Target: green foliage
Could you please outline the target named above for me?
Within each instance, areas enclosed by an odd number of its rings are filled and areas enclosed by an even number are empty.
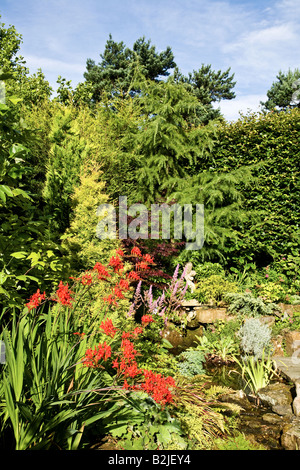
[[[84,268],[89,269],[93,268],[96,262],[100,260],[105,263],[112,254],[112,251],[118,247],[120,241],[111,239],[100,240],[96,234],[97,225],[100,219],[97,213],[97,209],[100,205],[108,202],[108,198],[104,191],[105,184],[101,179],[101,173],[96,167],[86,168],[80,179],[80,183],[75,189],[71,198],[72,202],[72,213],[70,225],[63,237],[63,242],[62,247],[66,249],[71,259],[73,269],[79,271]]]
[[[27,129],[26,124],[20,115],[20,111],[12,96],[7,94],[7,104],[0,104],[0,128],[1,132],[0,145],[0,205],[1,209],[0,224],[0,244],[2,256],[0,263],[1,280],[0,284],[0,297],[2,305],[6,307],[12,306],[17,307],[27,290],[31,288],[32,283],[37,283],[41,278],[41,289],[48,282],[56,278],[57,273],[61,274],[64,268],[60,258],[60,247],[55,243],[49,241],[45,235],[46,223],[41,209],[39,195],[33,192],[34,186],[31,181],[33,173],[32,166],[32,158],[30,149],[33,139],[32,132]]]
[[[227,293],[235,292],[237,291],[237,287],[234,283],[227,280],[222,276],[217,274],[209,276],[205,279],[201,279],[196,285],[196,289],[191,296],[203,304],[217,304],[224,299]]]
[[[131,392],[123,402],[122,412],[119,408],[116,408],[116,413],[111,413],[107,418],[102,421],[102,432],[111,434],[114,437],[118,438],[118,447],[124,450],[144,450],[167,449],[174,440],[180,449],[184,449],[188,446],[185,439],[178,419],[171,417],[169,410],[166,408],[162,410],[160,406],[145,393],[139,392]]]
[[[252,293],[248,292],[242,293],[227,293],[224,298],[228,305],[228,312],[245,316],[271,315],[278,311],[278,307],[276,304],[269,302],[265,302],[259,297],[255,297]]]
[[[134,195],[136,201],[148,202],[152,203],[170,197],[174,192],[179,179],[185,178],[198,157],[203,154],[206,149],[212,146],[212,138],[207,128],[191,127],[187,121],[187,117],[195,114],[197,109],[200,105],[196,98],[188,92],[182,84],[177,84],[170,78],[167,82],[156,83],[148,81],[141,84],[141,95],[138,99],[143,111],[144,119],[137,137],[137,145],[139,156],[139,164],[136,170],[137,187]],[[213,131],[212,125],[209,130]]]
[[[225,276],[225,272],[224,269],[221,264],[217,263],[205,262],[206,263],[196,264],[198,265],[193,265],[193,269],[196,273],[195,276],[195,280],[197,281],[202,280],[213,275],[218,275]]]
[[[53,122],[49,137],[51,145],[47,167],[43,196],[47,205],[46,214],[49,218],[49,234],[63,233],[69,225],[69,220],[71,209],[70,204],[72,195],[75,187],[79,185],[81,168],[90,153],[89,148],[77,129],[72,126],[74,117],[72,108],[62,108],[54,117]]]
[[[291,330],[291,331],[300,330],[300,312],[295,312],[291,313],[287,316],[282,316],[281,318],[277,319],[276,320],[275,324],[272,329],[272,332],[274,336],[279,335],[284,331]],[[298,300],[298,305],[299,303],[299,298]]]
[[[219,358],[224,363],[232,361],[240,352],[240,347],[239,340],[236,335],[237,332],[241,326],[241,320],[237,319],[229,320],[225,322],[221,321],[217,321],[212,325],[207,327],[203,335],[197,338],[197,343],[196,349],[202,352],[206,357]]]
[[[180,421],[182,428],[189,443],[189,449],[197,450],[204,449],[211,449],[213,441],[218,437],[223,435],[230,429],[223,414],[224,408],[216,402],[215,397],[206,395],[206,390],[205,383],[202,378],[198,375],[190,378],[182,377],[178,380],[177,388],[176,415]]]
[[[249,187],[253,183],[253,173],[255,169],[251,165],[235,169],[230,172],[224,171],[220,168],[218,172],[214,171],[212,166],[209,170],[205,169],[206,165],[199,154],[196,163],[192,173],[184,178],[178,179],[175,192],[171,196],[181,204],[203,204],[204,208],[205,231],[204,232],[204,244],[202,249],[191,253],[187,249],[180,257],[181,262],[191,261],[196,264],[201,263],[205,261],[225,263],[228,251],[234,246],[238,246],[241,241],[240,229],[254,219],[257,220],[258,215],[256,210],[247,210],[244,196],[240,186]],[[206,126],[206,132],[208,132],[208,126]],[[235,229],[238,225],[239,231]],[[199,166],[202,161],[201,168]]]
[[[230,75],[230,68],[223,72],[220,70],[216,72],[211,69],[211,65],[206,65],[202,64],[201,68],[198,70],[188,74],[188,78],[184,76],[175,69],[174,75],[180,83],[184,83],[187,87],[197,98],[204,107],[197,114],[197,118],[194,122],[207,122],[213,119],[220,118],[221,116],[220,110],[213,107],[211,103],[218,102],[224,99],[235,99],[235,94],[232,90],[237,82],[233,82],[234,74]]]
[[[269,384],[271,379],[275,373],[276,366],[274,367],[273,361],[270,357],[270,353],[266,358],[264,349],[263,350],[260,358],[253,356],[253,355],[243,358],[241,362],[236,359],[236,361],[239,365],[241,369],[241,375],[244,381],[244,389],[253,394],[257,395],[257,393],[260,389],[265,387]]]
[[[0,27],[0,66],[5,73],[13,71],[17,67],[21,68],[24,63],[23,57],[18,57],[17,54],[20,48],[22,41],[22,37],[16,30],[15,26],[11,25],[7,28],[5,28],[5,24],[1,22]]]
[[[245,262],[255,263],[258,268],[267,265],[281,257],[285,257],[289,254],[298,257],[299,245],[299,168],[297,163],[299,159],[299,149],[298,140],[300,125],[299,114],[300,110],[296,108],[286,113],[253,114],[241,117],[236,123],[220,125],[218,129],[218,140],[210,157],[201,167],[205,164],[216,172],[225,171],[231,174],[235,170],[244,166],[263,164],[257,170],[253,169],[254,182],[247,188],[239,187],[246,197],[244,209],[260,212],[260,218],[245,221],[243,225],[232,224],[232,231],[237,230],[239,237],[235,239],[235,243],[228,244],[223,252],[227,267],[234,266],[242,272]]]
[[[22,35],[17,32],[15,26],[11,25],[6,29],[4,23],[0,23],[0,70],[6,74],[7,73],[6,92],[21,98],[26,105],[30,107],[33,105],[41,104],[45,100],[49,100],[52,90],[41,69],[32,75],[29,75],[29,70],[26,66],[26,62],[23,57],[17,55],[20,49],[22,42]]]
[[[179,360],[178,365],[179,373],[185,377],[192,377],[196,375],[202,374],[206,373],[203,367],[205,360],[203,353],[201,351],[192,349],[188,349],[179,355],[178,360]]]
[[[1,398],[1,414],[5,425],[13,428],[16,450],[61,448],[67,450],[77,449],[82,437],[83,429],[104,416],[98,403],[97,407],[90,406],[94,401],[94,390],[102,388],[105,382],[104,377],[95,376],[89,368],[83,368],[80,362],[84,354],[88,339],[75,340],[74,333],[77,329],[76,318],[67,310],[58,309],[55,313],[49,309],[47,313],[42,313],[38,316],[34,315],[35,311],[25,313],[18,323],[13,323],[11,330],[7,329],[2,333],[6,349],[6,363],[1,372],[1,380],[3,384]]]
[[[233,436],[227,436],[224,438],[219,438],[214,441],[214,449],[217,450],[257,450],[261,451],[266,449],[263,445],[254,443],[249,440],[243,433],[239,432],[235,432]]]
[[[222,99],[231,99],[235,98],[235,94],[232,90],[237,82],[233,82],[234,74],[230,75],[230,68],[223,72],[220,69],[217,73],[211,69],[211,65],[206,65],[202,64],[202,67],[197,71],[193,70],[193,74],[189,74],[189,79],[188,83],[192,85],[195,94],[201,103],[208,105],[213,102],[218,102]]]

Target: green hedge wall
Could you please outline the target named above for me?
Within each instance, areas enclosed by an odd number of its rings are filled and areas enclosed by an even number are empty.
[[[300,203],[300,147],[299,143],[300,129],[300,109],[294,109],[287,112],[273,112],[266,114],[252,114],[242,117],[236,122],[223,124],[219,127],[216,144],[208,160],[208,166],[215,171],[228,171],[246,165],[251,165],[263,162],[263,166],[253,172],[257,178],[251,189],[244,192],[245,198],[245,206],[249,209],[265,211],[261,218],[253,222],[246,223],[244,227],[235,227],[240,233],[240,242],[234,246],[228,246],[226,255],[229,264],[242,264],[246,261],[254,261],[259,266],[264,266],[276,259],[281,255],[291,254],[295,256],[299,255]]]

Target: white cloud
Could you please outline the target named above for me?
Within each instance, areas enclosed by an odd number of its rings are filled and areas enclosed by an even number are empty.
[[[221,112],[224,116],[227,121],[233,121],[237,120],[240,116],[240,114],[256,113],[261,111],[261,107],[260,102],[266,101],[266,95],[260,94],[250,94],[243,96],[238,96],[236,99],[232,100],[223,101],[215,107],[220,107]]]
[[[85,62],[80,63],[66,62],[61,60],[57,60],[45,57],[34,56],[28,55],[30,56],[26,56],[26,64],[29,69],[30,73],[34,73],[40,68],[53,89],[56,89],[58,85],[57,85],[56,81],[59,75],[63,76],[62,77],[72,81],[71,85],[76,86],[78,82],[84,81],[83,74],[85,71]]]

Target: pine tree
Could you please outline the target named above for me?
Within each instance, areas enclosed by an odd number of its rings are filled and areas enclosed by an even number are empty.
[[[287,73],[280,71],[276,77],[277,81],[273,82],[271,88],[267,92],[267,98],[268,98],[266,102],[260,102],[266,111],[277,110],[286,110],[290,108],[300,107],[300,70],[296,69],[293,71],[289,69]]]
[[[131,85],[133,70],[138,62],[144,75],[151,80],[156,80],[161,76],[165,76],[169,75],[169,69],[174,68],[176,64],[174,62],[174,57],[170,47],[167,47],[165,51],[158,53],[155,46],[151,44],[150,39],[146,42],[145,37],[139,38],[134,44],[132,50],[125,45],[123,41],[119,42],[115,42],[110,34],[105,47],[104,53],[100,55],[102,61],[96,65],[95,61],[91,59],[87,59],[87,70],[84,74],[85,80],[93,85],[93,102],[100,101],[102,92],[106,92],[111,95],[122,94],[126,94]],[[132,88],[130,92],[135,92]]]
[[[196,123],[207,123],[211,120],[221,118],[221,114],[220,110],[213,107],[213,103],[217,103],[223,100],[230,100],[236,98],[233,89],[236,83],[233,81],[234,77],[234,74],[229,75],[231,70],[229,67],[225,72],[212,70],[211,65],[204,65],[203,63],[200,69],[191,73],[189,73],[187,77],[181,74],[178,69],[175,70],[174,77],[177,82],[185,84],[188,90],[195,95],[195,96],[203,106],[202,108],[198,107],[197,118],[193,120]]]
[[[188,118],[194,117],[201,106],[195,96],[188,92],[183,84],[175,83],[171,76],[166,82],[155,83],[148,81],[142,84],[142,94],[139,100],[143,113],[143,122],[137,137],[138,168],[136,170],[137,187],[134,196],[136,200],[151,203],[167,198],[173,192],[179,178],[185,178],[191,170],[199,155],[212,146],[213,141],[211,136],[212,126],[202,127],[196,127],[190,124]]]

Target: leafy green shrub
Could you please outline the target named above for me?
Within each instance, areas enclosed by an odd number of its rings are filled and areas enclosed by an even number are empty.
[[[240,234],[239,240],[235,243],[227,246],[226,257],[228,266],[234,266],[241,270],[246,260],[254,262],[259,266],[263,266],[280,256],[286,257],[288,255],[299,256],[299,226],[300,216],[298,199],[299,199],[299,145],[299,108],[287,112],[273,113],[249,114],[230,124],[224,123],[218,127],[218,138],[210,157],[205,161],[199,161],[199,169],[203,170],[203,165],[214,168],[215,173],[221,170],[231,172],[235,169],[243,166],[263,163],[262,167],[253,173],[257,178],[251,188],[243,189],[243,193],[247,195],[246,209],[253,209],[261,212],[260,217],[240,225],[236,228]]]
[[[281,302],[285,300],[287,296],[287,290],[281,285],[275,282],[269,281],[271,282],[264,283],[258,286],[257,285],[257,290],[258,294],[262,299],[265,302],[269,302],[273,303],[277,302]]]
[[[231,361],[240,353],[239,341],[236,334],[241,325],[241,321],[237,319],[235,320],[229,320],[225,322],[221,321],[216,322],[212,325],[208,326],[202,336],[197,338],[198,343],[196,349],[202,352],[206,356],[215,357],[219,358],[224,362]]]
[[[300,296],[298,295],[291,295],[289,298],[289,303],[293,305],[299,305],[300,303]]]
[[[188,349],[179,355],[178,359],[179,361],[177,366],[180,374],[186,377],[192,377],[196,375],[205,373],[203,366],[205,359],[204,354],[200,351],[196,349]]]
[[[97,225],[101,218],[97,213],[97,207],[108,202],[108,197],[104,191],[105,184],[101,179],[101,173],[97,167],[90,162],[89,166],[86,166],[85,170],[80,177],[80,184],[75,188],[71,199],[73,212],[70,218],[70,226],[62,237],[63,241],[62,246],[66,251],[71,260],[71,265],[74,270],[79,271],[83,269],[90,269],[98,262],[106,263],[115,250],[119,245],[119,241],[107,239],[101,240],[96,235]]]
[[[190,296],[197,300],[201,303],[211,303],[216,304],[224,299],[225,295],[230,292],[236,292],[238,289],[235,283],[227,280],[221,275],[217,274],[214,274],[202,279],[197,282],[195,292]]]
[[[4,330],[3,337],[6,348],[6,363],[1,373],[2,386],[0,400],[0,410],[6,430],[11,428],[14,434],[16,450],[35,449],[48,449],[55,445],[67,450],[77,449],[83,434],[83,429],[104,416],[103,412],[105,407],[98,404],[97,409],[91,405],[95,398],[95,391],[109,384],[101,377],[95,377],[91,370],[85,369],[80,364],[88,343],[88,336],[79,342],[74,335],[76,328],[76,319],[66,310],[58,310],[55,314],[49,309],[47,313],[42,313],[38,316],[33,315],[34,311],[23,315],[18,324],[13,326],[12,330]],[[112,388],[111,393],[116,394]]]
[[[223,413],[224,409],[220,403],[216,401],[215,397],[212,395],[208,397],[206,394],[206,386],[200,375],[192,377],[180,377],[177,381],[177,385],[175,397],[175,402],[176,408],[171,409],[179,420],[185,436],[189,444],[189,449],[210,449],[215,438],[219,437],[228,431],[228,427],[225,416]]]
[[[108,433],[112,436],[118,439],[118,448],[125,450],[155,450],[159,447],[161,449],[168,449],[170,444],[174,441],[178,445],[180,449],[186,449],[188,445],[178,419],[171,416],[170,411],[166,408],[162,410],[160,406],[150,397],[145,393],[132,391],[129,395],[123,402],[123,408],[121,412],[118,406],[113,414],[112,412],[107,418],[102,420],[99,430],[104,434]]]
[[[195,277],[196,281],[204,279],[213,275],[220,275],[225,276],[225,271],[221,264],[214,262],[216,263],[208,262],[204,262],[206,263],[197,264],[193,266],[194,271],[196,272]]]
[[[271,315],[278,310],[278,306],[275,304],[270,302],[266,303],[260,298],[255,297],[252,293],[228,293],[223,297],[228,304],[228,312],[252,317],[259,315]]]
[[[50,241],[47,235],[47,222],[44,217],[41,201],[41,194],[34,191],[39,189],[32,181],[36,179],[37,174],[34,168],[35,161],[31,153],[31,147],[36,142],[37,137],[33,131],[28,129],[26,123],[20,114],[20,110],[17,104],[19,97],[7,95],[7,104],[0,104],[0,130],[1,134],[0,145],[0,250],[2,254],[0,261],[0,301],[4,308],[17,308],[23,303],[26,293],[39,283],[41,289],[55,281],[64,274],[65,268],[60,247],[57,241]]]
[[[254,443],[247,439],[247,438],[244,434],[240,432],[236,432],[233,436],[227,436],[224,438],[219,438],[214,441],[214,448],[217,450],[267,450],[263,445]]]
[[[300,330],[300,312],[294,312],[286,316],[282,316],[281,318],[277,318],[272,328],[273,334],[276,335],[280,334],[283,330]]]
[[[48,138],[51,145],[46,166],[45,182],[43,190],[43,198],[46,203],[45,212],[49,219],[49,236],[56,237],[64,232],[69,225],[69,220],[71,212],[71,197],[75,187],[79,185],[82,166],[91,155],[91,149],[86,141],[79,132],[75,132],[74,125],[75,111],[70,106],[69,108],[57,105],[57,109],[52,120],[52,124]]]
[[[260,389],[265,387],[269,384],[272,377],[274,376],[276,368],[273,361],[270,356],[270,352],[266,358],[265,355],[265,351],[263,350],[260,358],[254,356],[254,355],[243,357],[240,362],[237,358],[236,361],[239,365],[241,370],[240,373],[244,383],[242,388],[247,392],[256,395]]]
[[[264,324],[257,318],[248,318],[238,332],[238,336],[240,339],[240,343],[242,351],[248,356],[254,356],[254,359],[261,358],[264,352],[265,351],[269,350],[270,346],[271,336],[271,330],[268,325]]]

